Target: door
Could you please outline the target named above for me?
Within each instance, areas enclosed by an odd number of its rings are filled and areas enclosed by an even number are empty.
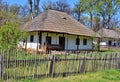
[[[108,42],[109,47],[110,46],[112,45],[112,41],[110,39]]]
[[[50,45],[51,43],[51,37],[49,36],[47,36],[46,39],[47,44]]]
[[[65,48],[65,37],[61,37],[60,35],[59,40],[59,45],[62,46],[62,50],[66,49]]]

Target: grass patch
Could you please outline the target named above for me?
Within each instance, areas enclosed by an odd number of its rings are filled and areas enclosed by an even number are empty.
[[[74,76],[71,76],[63,78],[62,77],[56,78],[49,78],[35,79],[30,78],[21,80],[17,81],[19,80],[15,80],[3,81],[6,82],[120,82],[120,70],[105,70],[107,71],[103,71],[92,73],[82,74]]]
[[[120,52],[120,50],[102,50],[99,52]]]

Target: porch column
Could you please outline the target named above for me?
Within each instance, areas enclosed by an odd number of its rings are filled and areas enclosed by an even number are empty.
[[[68,49],[68,33],[67,35],[67,51]]]
[[[27,38],[26,36],[25,43],[25,51],[27,51]]]
[[[76,43],[77,47],[77,52],[79,48],[79,36],[77,35]]]
[[[38,32],[37,45],[37,54],[38,52],[38,51],[41,45],[42,37],[42,32]]]
[[[93,41],[94,43],[94,38],[92,38],[92,49],[94,52],[94,44]]]
[[[100,51],[100,38],[97,38],[97,51]]]

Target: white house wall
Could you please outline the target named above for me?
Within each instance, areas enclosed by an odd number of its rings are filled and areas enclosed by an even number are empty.
[[[68,50],[77,50],[76,40],[77,36],[73,35],[68,35]],[[66,36],[66,38],[67,38],[67,37]],[[67,42],[66,41],[66,43],[67,43]]]
[[[32,48],[37,49],[37,44],[38,36],[36,35],[34,35],[34,39],[33,42],[30,42],[30,36],[28,37],[27,48]]]
[[[92,49],[93,48],[92,43],[93,45],[93,41],[92,38],[84,37],[80,37],[80,42],[79,49]],[[87,45],[83,45],[83,39],[87,39]]]
[[[51,44],[59,44],[59,36],[63,36],[63,34],[50,33],[48,33],[48,37],[49,36],[52,38],[51,41],[52,39]],[[42,35],[42,46],[43,46],[46,40],[47,33],[45,32],[43,32]]]
[[[102,38],[101,42],[100,43],[101,46],[107,46],[108,45],[108,41],[111,40],[112,41],[111,45],[114,46],[114,43],[118,48],[120,45],[120,41],[118,40],[107,38]]]
[[[27,38],[27,48],[31,48],[36,50],[37,48],[38,36],[37,32],[33,32],[29,33],[29,36]],[[30,36],[33,35],[34,37],[33,42],[30,42]]]
[[[76,40],[77,36],[75,35],[70,35],[64,34],[65,40],[65,50],[77,50]],[[27,48],[32,48],[37,49],[38,35],[38,33],[37,32],[33,32],[31,33],[30,33],[27,39]],[[80,49],[92,49],[92,38],[85,37],[81,36],[79,36],[80,40],[79,50]],[[48,37],[49,36],[52,38],[51,41],[52,39],[51,43],[54,44],[59,44],[59,36],[63,36],[63,34],[52,33],[48,33]],[[42,38],[41,45],[42,46],[44,46],[44,44],[46,40],[47,33],[46,32],[42,32],[42,36],[41,40]],[[30,42],[30,35],[34,35],[34,41],[32,42]],[[87,45],[83,45],[83,39],[87,39]]]

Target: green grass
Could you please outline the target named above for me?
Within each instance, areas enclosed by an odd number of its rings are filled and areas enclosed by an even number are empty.
[[[17,81],[19,80],[8,80],[3,82],[120,82],[120,70],[107,70],[105,71],[101,71],[93,73],[82,74],[74,76],[64,77],[66,78],[61,77],[57,78],[49,78],[35,79],[30,78],[21,80]]]
[[[102,50],[99,52],[120,52],[120,50]]]

